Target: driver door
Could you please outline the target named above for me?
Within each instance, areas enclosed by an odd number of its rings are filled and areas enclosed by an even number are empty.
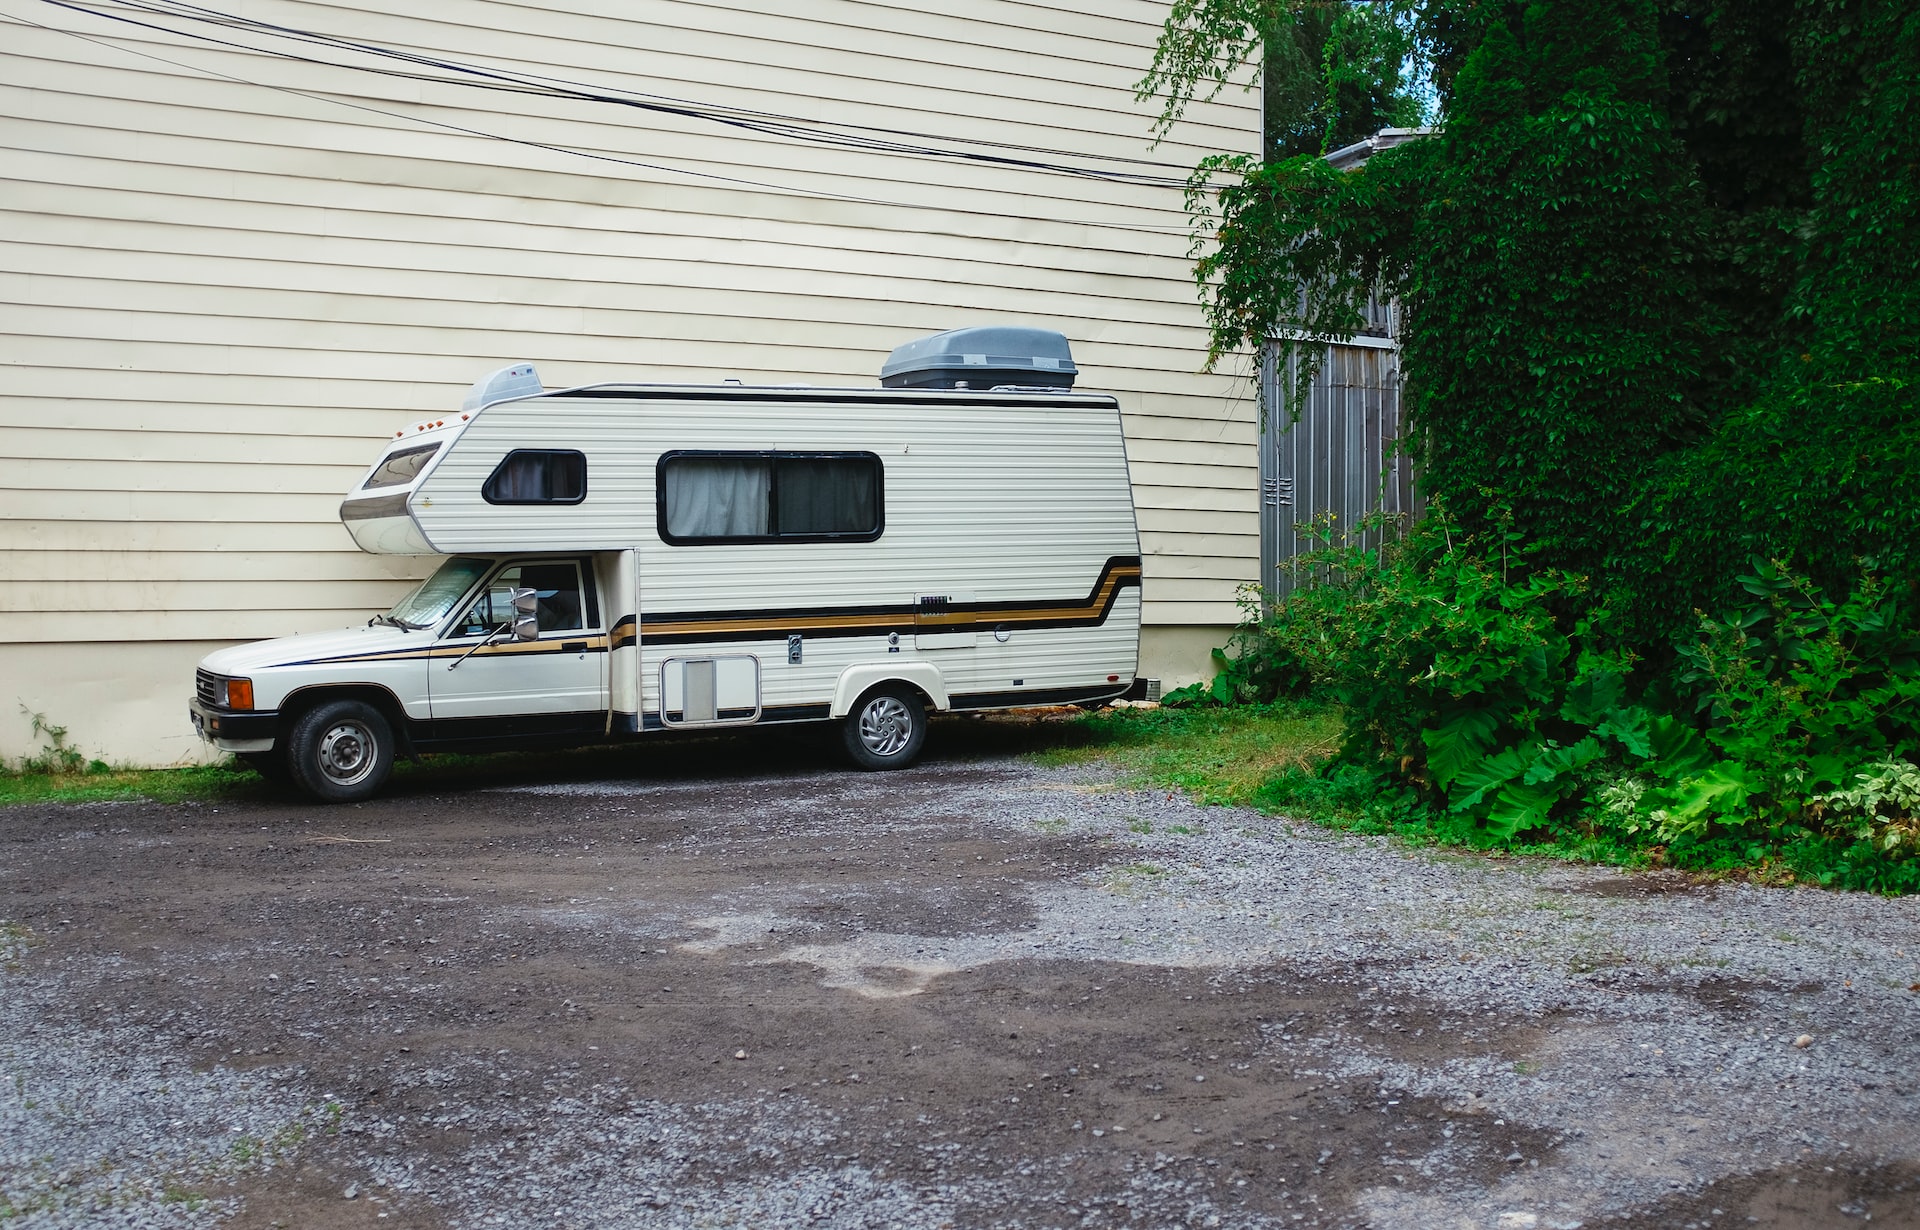
[[[491,575],[470,604],[445,627],[430,665],[428,691],[435,739],[512,737],[525,735],[599,733],[604,727],[608,703],[606,639],[590,567],[576,559],[511,562]],[[517,640],[511,630],[513,615],[508,590],[527,587],[535,591],[538,634],[534,640]]]

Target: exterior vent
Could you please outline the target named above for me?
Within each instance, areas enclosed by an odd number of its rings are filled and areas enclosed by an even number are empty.
[[[1013,386],[1024,391],[1072,389],[1077,373],[1066,337],[1054,331],[1023,327],[977,327],[944,332],[904,344],[892,351],[881,370],[881,384],[887,388],[988,390]]]
[[[463,401],[462,410],[470,412],[498,402],[540,395],[544,390],[533,364],[528,361],[497,370],[475,383]]]

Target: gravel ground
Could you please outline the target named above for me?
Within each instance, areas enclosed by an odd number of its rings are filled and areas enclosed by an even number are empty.
[[[21,807],[0,814],[0,1224],[11,1226],[835,1227],[1298,1226],[1461,1227],[1920,1225],[1920,903],[1412,849],[1114,785],[1100,768],[1052,771],[969,751],[964,729],[946,729],[947,757],[897,775],[819,771],[805,749],[771,741],[650,750],[615,780],[518,782],[328,810],[281,801]]]

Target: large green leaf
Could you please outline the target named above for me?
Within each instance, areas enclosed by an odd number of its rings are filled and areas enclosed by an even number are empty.
[[[1524,775],[1523,783],[1530,786],[1553,783],[1556,791],[1563,789],[1566,783],[1560,779],[1568,778],[1582,768],[1605,755],[1606,749],[1599,739],[1590,736],[1569,747],[1548,746],[1540,749]]]
[[[1615,738],[1630,754],[1644,759],[1653,756],[1650,727],[1654,715],[1641,706],[1623,706],[1607,713],[1594,729],[1597,736]]]
[[[1526,750],[1508,747],[1493,755],[1481,758],[1465,766],[1457,776],[1453,788],[1469,792],[1452,803],[1451,809],[1458,812],[1468,811],[1478,806],[1487,795],[1524,774],[1531,765],[1538,748],[1537,744],[1528,746]]]
[[[1673,793],[1673,805],[1667,809],[1668,817],[1665,827],[1669,835],[1701,831],[1713,819],[1741,809],[1754,789],[1739,762],[1726,761],[1714,765],[1705,772],[1682,782]]]
[[[1467,710],[1438,728],[1423,730],[1422,737],[1428,753],[1428,764],[1436,781],[1445,789],[1451,789],[1462,772],[1474,762],[1484,757],[1491,748],[1494,734],[1499,724],[1498,714],[1492,709],[1480,708]]]
[[[1714,764],[1717,758],[1711,746],[1701,734],[1680,719],[1667,715],[1652,718],[1648,726],[1648,744],[1655,767],[1663,776],[1679,779],[1701,774]]]
[[[1561,710],[1561,716],[1567,720],[1591,726],[1598,726],[1614,711],[1622,707],[1625,700],[1625,680],[1618,671],[1597,671],[1573,684],[1568,690],[1567,699]]]
[[[1517,782],[1501,788],[1495,797],[1487,818],[1487,830],[1503,838],[1512,838],[1516,833],[1543,825],[1552,806],[1560,797],[1560,791],[1554,784]]]

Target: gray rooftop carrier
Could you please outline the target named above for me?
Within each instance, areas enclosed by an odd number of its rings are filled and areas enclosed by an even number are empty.
[[[1022,327],[976,327],[948,331],[906,343],[892,351],[881,370],[881,384],[888,388],[988,390],[1001,387],[1071,390],[1077,374],[1066,337],[1054,331]]]

